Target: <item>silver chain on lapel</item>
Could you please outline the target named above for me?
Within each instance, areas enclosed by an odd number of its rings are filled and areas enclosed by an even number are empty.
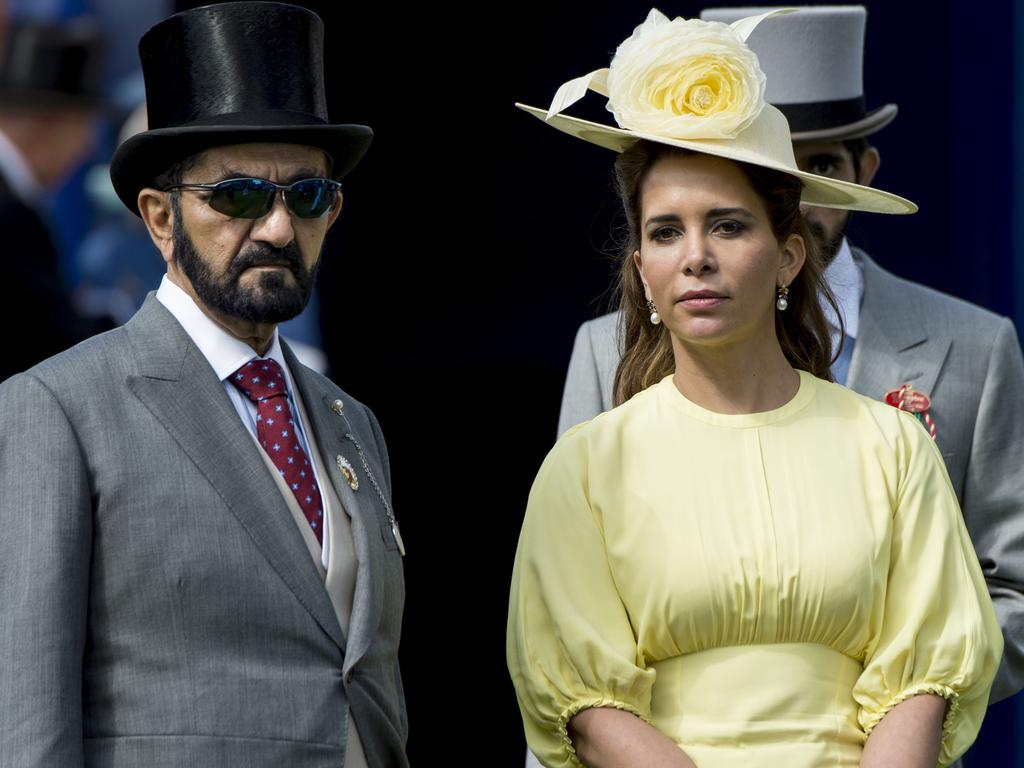
[[[356,448],[359,459],[366,474],[382,503],[391,526],[393,536],[402,556],[406,555],[404,544],[396,518],[390,504],[385,496],[369,466],[360,443],[352,433],[346,433],[345,437],[353,443]]]

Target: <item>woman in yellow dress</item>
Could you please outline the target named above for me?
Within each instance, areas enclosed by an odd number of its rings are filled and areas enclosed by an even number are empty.
[[[743,41],[762,16],[727,26],[652,14],[618,50],[610,67],[563,85],[549,111],[524,108],[565,132],[620,152],[615,170],[631,236],[621,275],[626,350],[615,381],[622,405],[568,432],[548,454],[531,491],[514,570],[506,651],[531,749],[545,766],[724,768],[931,768],[954,761],[977,736],[1001,653],[1002,636],[939,452],[916,417],[831,383],[829,330],[819,302],[831,300],[799,210],[800,203],[895,213],[913,213],[914,204],[888,193],[802,173],[795,168],[786,119],[763,100],[763,75]],[[560,114],[589,87],[607,96],[619,127],[603,126]]]

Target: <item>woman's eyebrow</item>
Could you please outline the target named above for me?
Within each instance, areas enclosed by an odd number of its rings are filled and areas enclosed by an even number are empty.
[[[729,207],[725,208],[717,208],[709,210],[705,217],[706,219],[715,218],[723,216],[740,216],[750,218],[754,217],[750,211],[741,207]]]
[[[675,223],[681,221],[681,218],[676,214],[670,213],[650,217],[645,222],[646,225],[662,223]]]

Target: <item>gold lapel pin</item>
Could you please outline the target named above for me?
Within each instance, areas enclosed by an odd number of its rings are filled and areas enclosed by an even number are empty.
[[[357,491],[359,487],[359,482],[353,467],[347,459],[340,455],[336,455],[336,463],[340,472],[344,476],[350,487],[353,491]]]
[[[337,399],[332,402],[330,408],[338,415],[342,415],[344,405],[342,400]]]

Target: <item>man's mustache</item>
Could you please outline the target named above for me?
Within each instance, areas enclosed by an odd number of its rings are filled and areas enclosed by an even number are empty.
[[[819,257],[827,264],[832,260],[838,252],[845,234],[845,225],[836,238],[830,238],[823,225],[819,223],[805,220],[809,233],[813,239],[817,247]]]
[[[816,222],[806,221],[807,227],[810,233],[818,243],[825,243],[827,239],[826,233],[824,227],[820,224]]]
[[[282,248],[274,248],[270,246],[255,246],[239,254],[231,264],[230,270],[233,277],[237,277],[250,268],[264,266],[284,264],[290,269],[297,278],[304,277],[305,271],[298,248],[295,243],[290,243]]]

